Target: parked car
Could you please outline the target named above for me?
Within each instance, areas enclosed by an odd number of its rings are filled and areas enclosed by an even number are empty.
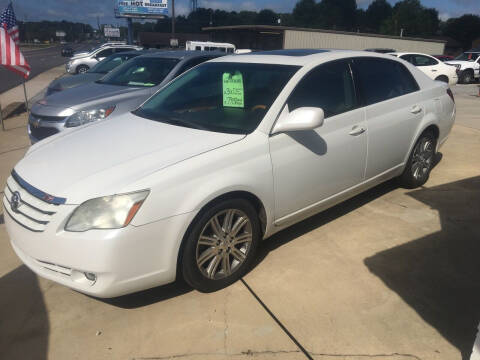
[[[459,82],[467,84],[480,79],[480,50],[471,50],[460,55],[454,60],[445,63],[453,65],[459,70]]]
[[[443,62],[451,60],[455,59],[453,58],[455,57],[448,55],[433,55],[435,58]]]
[[[183,72],[201,63],[223,55],[225,53],[180,51],[172,51],[170,52],[154,52],[136,57],[121,65],[97,81],[81,85],[49,96],[38,102],[32,106],[28,126],[28,132],[32,143],[71,128],[133,110],[137,107],[164,85]]]
[[[389,53],[393,53],[397,51],[395,49],[383,48],[371,48],[369,49],[365,49],[365,51],[369,52],[384,53],[382,54]]]
[[[446,83],[452,86],[457,84],[458,80],[458,76],[456,67],[447,64],[440,61],[432,56],[426,54],[414,53],[392,53],[389,55],[393,55],[407,61],[417,67],[433,80],[441,81]]]
[[[427,181],[437,151],[447,138],[455,119],[455,103],[447,84],[433,81],[412,65],[390,56],[350,51],[284,50],[222,57],[198,66],[172,81],[132,113],[85,126],[34,145],[13,170],[4,193],[5,223],[13,248],[23,262],[40,276],[97,297],[112,297],[172,282],[179,275],[199,291],[213,291],[227,286],[243,276],[252,264],[260,241],[293,224],[391,178],[399,177],[406,187],[419,187]]]
[[[71,74],[79,74],[86,73],[90,68],[94,66],[99,62],[103,60],[107,57],[115,53],[126,52],[137,50],[142,50],[143,48],[138,46],[119,44],[113,44],[109,43],[96,48],[89,52],[76,53],[66,65],[66,71]]]
[[[72,76],[68,75],[52,81],[47,88],[45,96],[49,96],[55,93],[81,85],[87,83],[93,82],[99,79],[109,72],[130,59],[140,55],[148,53],[147,51],[131,51],[133,52],[117,53],[112,55],[99,62],[85,73]]]
[[[72,57],[74,53],[74,49],[69,45],[67,45],[63,47],[62,46],[61,55],[64,57]]]

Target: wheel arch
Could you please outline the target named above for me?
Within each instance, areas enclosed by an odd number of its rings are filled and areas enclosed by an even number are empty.
[[[260,198],[252,192],[244,190],[231,190],[208,200],[205,204],[203,204],[191,221],[184,233],[177,255],[177,263],[176,278],[178,279],[182,277],[182,256],[186,240],[190,233],[195,222],[200,216],[206,208],[222,201],[233,199],[243,199],[248,201],[255,209],[258,215],[260,221],[262,236],[266,233],[267,225],[267,215],[265,206]]]

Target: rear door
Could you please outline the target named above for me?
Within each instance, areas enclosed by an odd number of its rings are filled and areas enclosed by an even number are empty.
[[[402,165],[408,151],[417,126],[424,113],[424,106],[420,99],[419,93],[420,89],[410,71],[402,64],[394,60],[378,58],[364,58],[354,59],[354,66],[355,78],[359,86],[365,106],[368,131],[368,154],[366,172],[366,180]]]

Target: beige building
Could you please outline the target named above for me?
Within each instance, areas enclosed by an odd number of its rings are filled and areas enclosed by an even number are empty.
[[[376,48],[384,48],[404,52],[408,51],[425,53],[433,55],[438,54],[444,54],[446,41],[438,40],[360,33],[291,27],[256,25],[239,25],[235,26],[208,27],[202,29],[210,34],[212,41],[233,43],[239,48],[247,48],[257,50],[292,49],[297,48],[318,48],[362,50]]]

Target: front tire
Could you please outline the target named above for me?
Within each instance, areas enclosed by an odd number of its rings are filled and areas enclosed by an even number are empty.
[[[241,199],[223,200],[202,211],[193,223],[190,231],[186,236],[182,259],[182,271],[185,281],[200,292],[212,292],[228,286],[238,280],[249,270],[255,257],[256,251],[261,237],[260,222],[254,207],[247,200]]]
[[[423,133],[417,141],[411,153],[404,171],[400,178],[400,182],[403,187],[412,189],[424,185],[427,181],[433,167],[437,140],[432,132],[428,131]]]
[[[78,66],[76,71],[78,75],[79,74],[83,74],[86,73],[89,69],[89,67],[85,65],[82,65]]]
[[[460,81],[461,83],[465,84],[469,84],[473,81],[474,77],[473,72],[470,70],[466,70],[461,74]]]

